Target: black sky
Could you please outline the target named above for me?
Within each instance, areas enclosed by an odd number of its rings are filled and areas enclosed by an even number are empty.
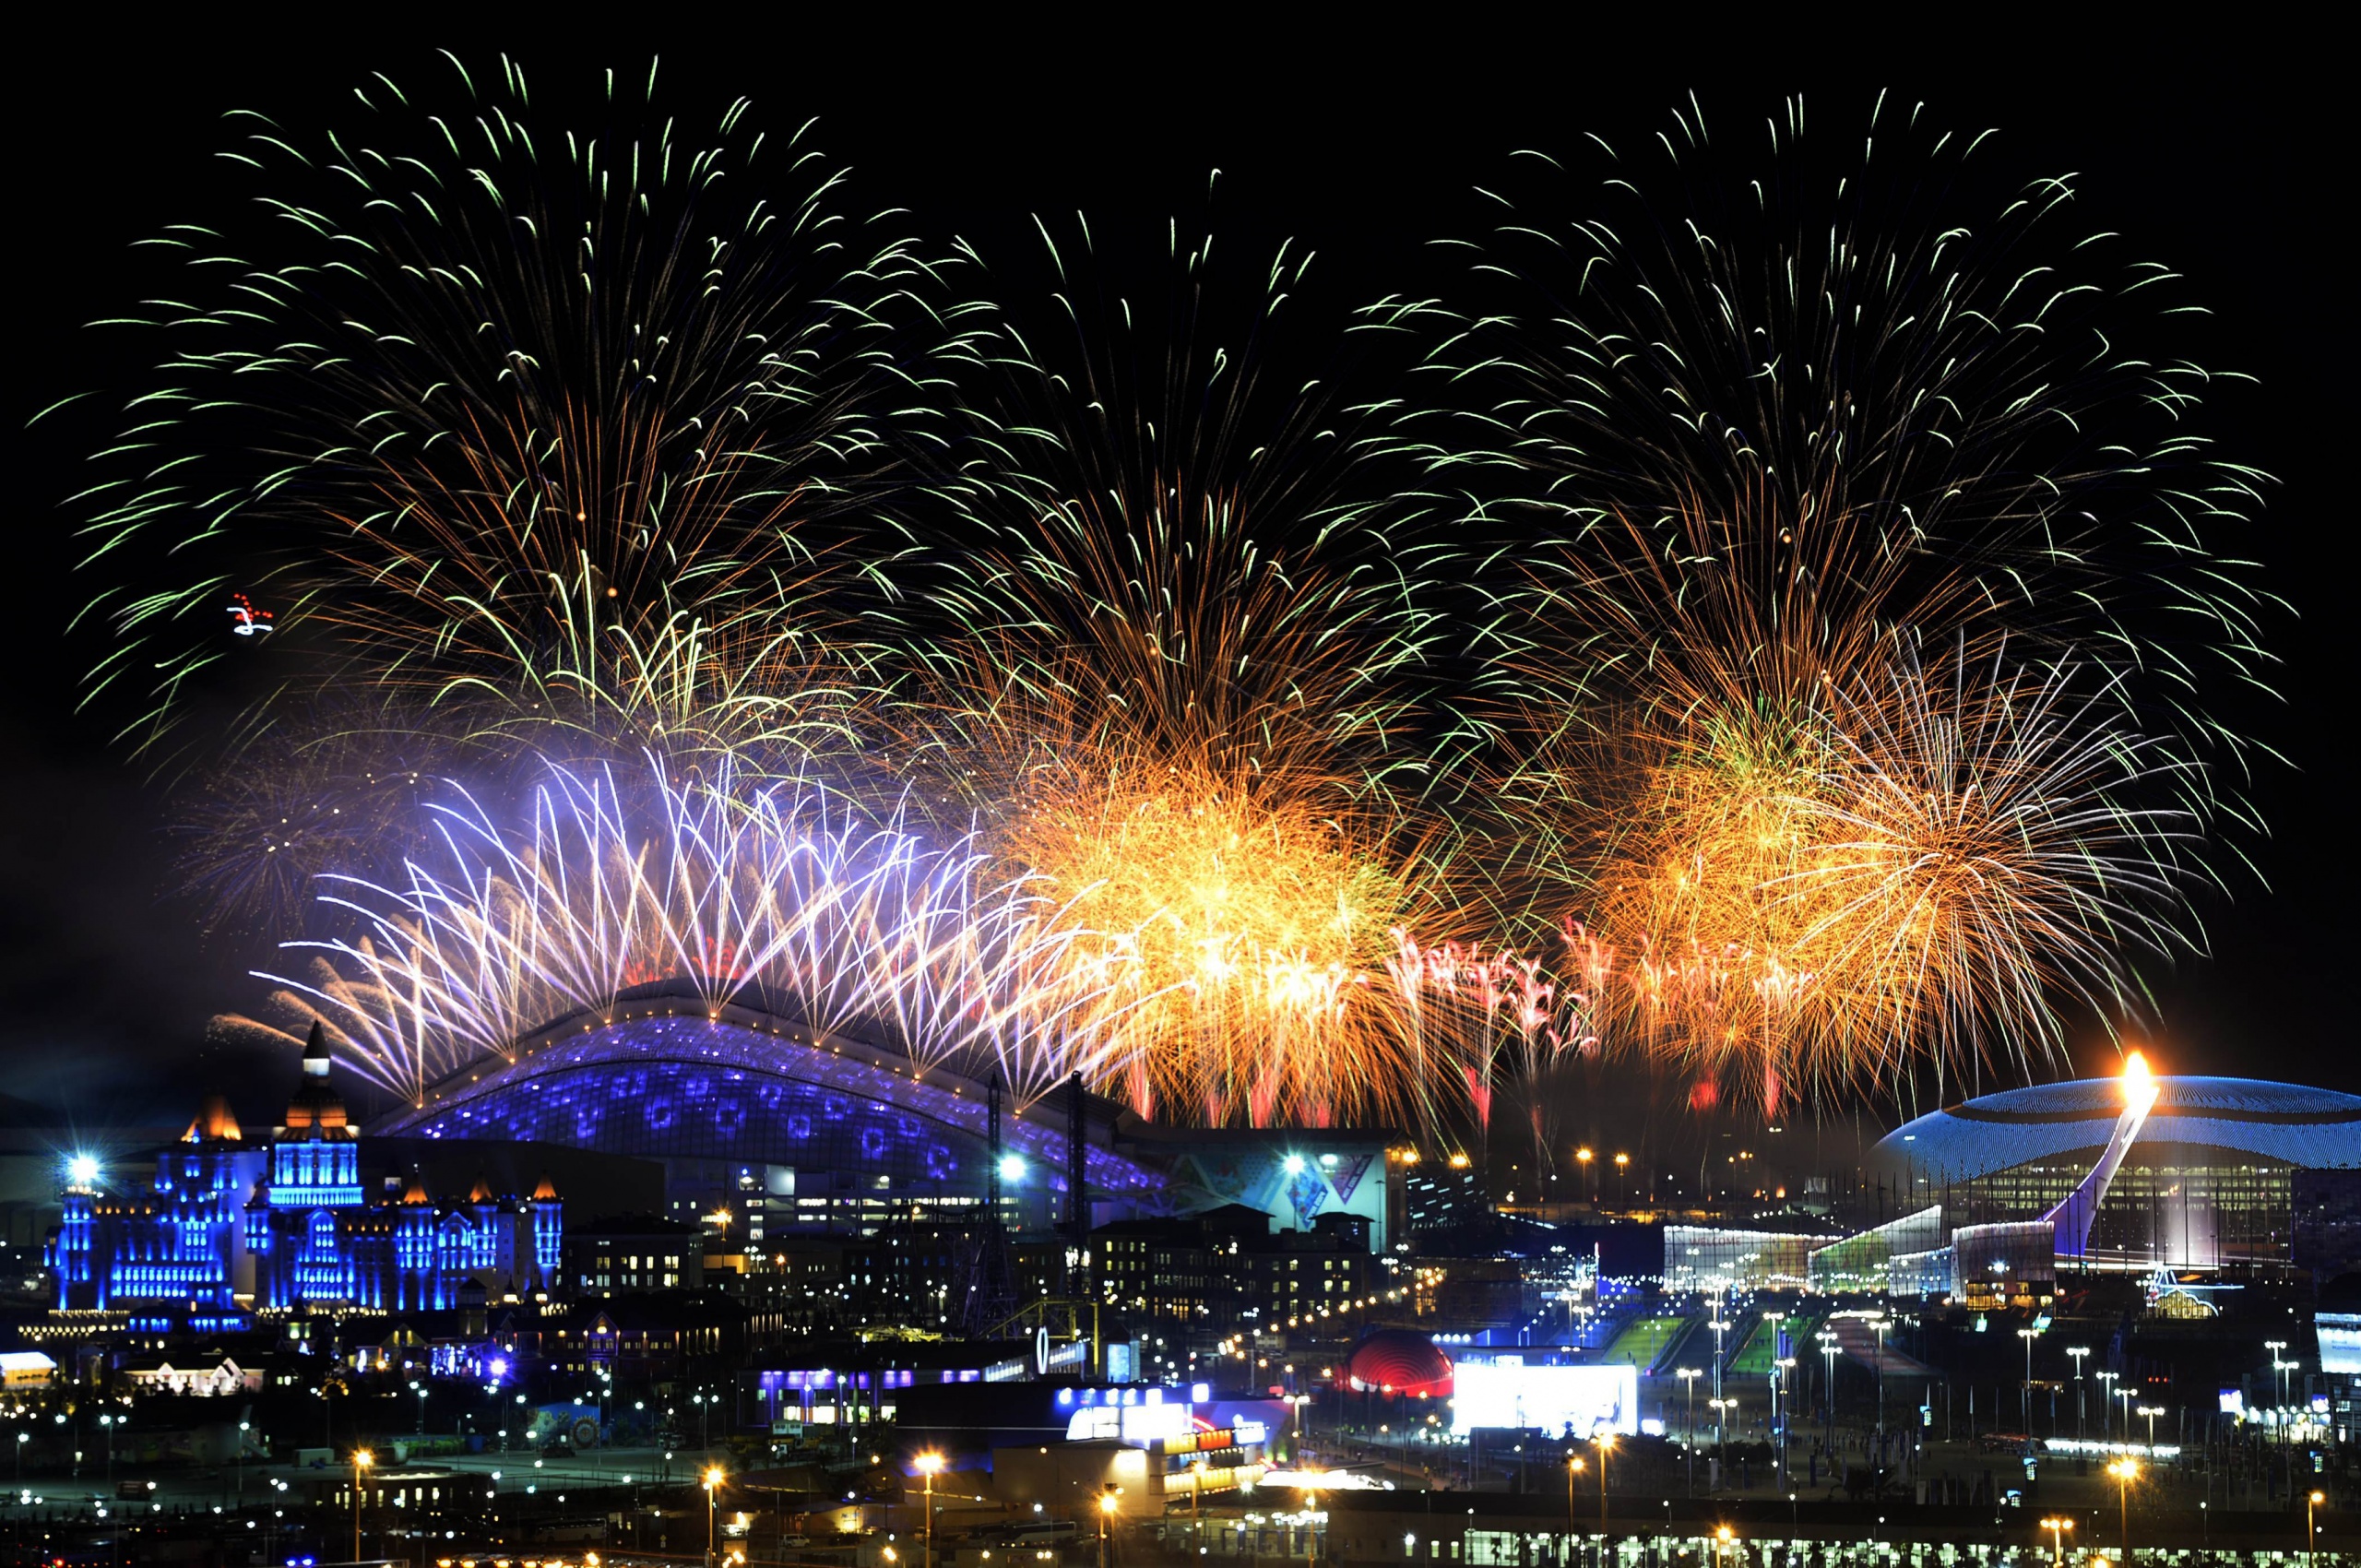
[[[11,89],[11,514],[13,676],[0,683],[0,1089],[34,1099],[168,1116],[196,1086],[250,1065],[203,1054],[207,1016],[255,1004],[252,953],[201,944],[187,911],[160,898],[159,802],[94,720],[74,714],[77,680],[99,650],[64,624],[88,591],[71,573],[70,510],[89,439],[109,422],[24,422],[73,392],[104,410],[136,381],[120,340],[84,328],[154,277],[128,263],[130,243],[216,200],[221,112],[251,107],[300,128],[337,123],[366,71],[420,77],[443,43],[486,63],[506,47],[541,81],[661,56],[668,98],[714,107],[742,91],[781,130],[816,113],[824,149],[854,168],[856,202],[912,208],[927,230],[1014,243],[1032,211],[1152,219],[1199,211],[1208,170],[1222,170],[1221,233],[1251,249],[1292,233],[1315,248],[1330,295],[1350,304],[1432,277],[1428,240],[1477,229],[1470,192],[1516,149],[1649,134],[1692,88],[1718,126],[1757,124],[1786,90],[1856,120],[1880,85],[1954,125],[2000,127],[1999,156],[2022,175],[2076,172],[2090,227],[2118,229],[2184,272],[2214,315],[2199,339],[2205,362],[2259,375],[2260,390],[2219,400],[2208,415],[2227,453],[2279,476],[2255,551],[2301,618],[2280,625],[2283,699],[2232,716],[2290,760],[2254,786],[2272,837],[2250,847],[2258,869],[2204,907],[2215,956],[2154,977],[2162,1017],[2147,1036],[2171,1069],[2289,1077],[2361,1092],[2344,990],[2354,968],[2355,833],[2345,770],[2355,728],[2350,457],[2355,344],[2349,224],[2354,134],[2328,85],[2332,53],[2317,39],[2207,39],[2169,50],[2101,35],[2078,47],[2010,37],[1880,40],[1852,61],[1822,37],[1608,39],[1573,24],[1558,33],[1296,36],[1167,29],[1123,37],[1046,28],[943,36],[916,12],[860,31],[768,25],[741,34],[701,12],[693,28],[543,37],[535,30],[236,36],[70,30],[23,53]],[[2076,1051],[2094,1067],[2113,1055],[2094,1031]]]

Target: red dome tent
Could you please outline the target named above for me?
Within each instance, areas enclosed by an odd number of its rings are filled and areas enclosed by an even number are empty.
[[[1372,1332],[1351,1349],[1343,1368],[1347,1385],[1353,1390],[1418,1396],[1448,1396],[1453,1390],[1453,1364],[1426,1335],[1409,1329],[1391,1328]]]

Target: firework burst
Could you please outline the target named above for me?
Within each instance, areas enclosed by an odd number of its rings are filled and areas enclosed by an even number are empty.
[[[465,713],[445,724],[494,751],[722,747],[797,757],[837,746],[870,687],[866,657],[844,638],[848,614],[893,552],[838,566],[831,524],[859,508],[866,529],[899,481],[896,410],[921,406],[928,351],[955,352],[948,328],[913,350],[898,336],[928,272],[904,238],[836,212],[840,176],[796,137],[765,146],[738,102],[720,114],[710,142],[689,141],[645,94],[608,80],[604,101],[559,125],[538,114],[514,65],[481,84],[455,63],[457,92],[416,101],[382,76],[360,92],[365,124],[306,146],[255,115],[233,116],[267,221],[252,233],[181,225],[154,241],[189,274],[144,326],[165,344],[156,386],[134,399],[113,479],[90,492],[90,570],[114,576],[83,614],[116,638],[95,683],[145,699],[131,731],[154,755],[202,750],[184,726],[189,697],[228,652],[269,662],[268,697],[234,728],[234,743],[269,730],[280,698],[374,691],[410,709]],[[267,607],[273,635],[255,638],[254,607]],[[233,588],[249,617],[222,625]]]
[[[684,988],[707,1007],[740,1004],[790,1019],[818,1035],[845,1034],[897,1051],[921,1074],[939,1065],[1001,1074],[1021,1107],[1071,1073],[1097,1067],[1091,1032],[1069,1015],[1097,1001],[1071,988],[1072,925],[1022,880],[1000,880],[970,843],[936,848],[893,819],[875,820],[818,789],[784,783],[743,789],[726,766],[712,778],[677,786],[653,765],[619,789],[613,775],[553,769],[532,799],[529,828],[515,832],[462,795],[436,810],[442,851],[391,885],[332,876],[322,892],[364,929],[358,938],[289,944],[309,960],[296,975],[272,975],[274,1022],[231,1019],[226,1025],[299,1038],[314,1018],[325,1023],[360,1072],[415,1104],[442,1077],[489,1059],[512,1059],[519,1041],[564,1020],[610,1016],[626,995]]]
[[[2135,954],[2187,946],[2185,898],[2206,826],[2240,808],[2212,782],[2247,749],[2210,716],[2200,694],[2260,677],[2265,599],[2248,566],[2216,548],[2253,517],[2262,476],[2218,458],[2195,428],[2209,374],[2132,349],[2170,304],[2171,274],[2071,228],[2071,185],[2045,180],[1974,212],[1984,138],[1947,137],[1880,101],[1853,158],[1829,162],[1804,137],[1800,104],[1774,120],[1769,170],[1735,181],[1695,113],[1635,160],[1602,149],[1595,184],[1548,159],[1486,249],[1475,289],[1501,291],[1465,313],[1388,301],[1371,323],[1439,333],[1432,367],[1478,400],[1404,422],[1436,469],[1483,481],[1478,529],[1542,531],[1492,656],[1517,671],[1525,708],[1489,779],[1529,824],[1536,908],[1583,910],[1561,958],[1608,1033],[1707,1075],[1746,1061],[1771,1107],[1802,1079],[1883,1078],[1980,1052],[2012,1058],[2055,1046],[2062,996],[2133,1005]]]
[[[1174,227],[1163,304],[1095,298],[1098,262],[1088,243],[1048,249],[1064,327],[1036,341],[1019,330],[976,415],[996,463],[959,492],[969,530],[989,541],[938,595],[948,628],[932,668],[941,744],[999,854],[1036,873],[1086,932],[1071,955],[1106,1010],[1101,1081],[1141,1109],[1223,1123],[1432,1110],[1418,1101],[1419,1037],[1406,1031],[1384,970],[1402,926],[1427,927],[1449,904],[1403,794],[1421,769],[1418,669],[1432,627],[1417,604],[1412,555],[1381,528],[1389,507],[1323,384],[1275,372],[1273,340],[1304,266],[1283,248],[1243,303],[1213,264],[1211,241],[1183,246]]]

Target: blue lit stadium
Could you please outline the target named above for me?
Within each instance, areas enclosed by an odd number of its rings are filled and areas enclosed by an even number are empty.
[[[2149,1078],[2135,1075],[2031,1087],[1986,1096],[1915,1119],[1880,1140],[1876,1155],[1897,1170],[1913,1200],[1941,1205],[1948,1228],[2018,1228],[2054,1221],[2058,1259],[2120,1268],[2272,1270],[2303,1265],[2297,1214],[2344,1207],[2353,1179],[2335,1174],[2361,1170],[2361,1097],[2282,1083],[2210,1076]]]
[[[2305,1268],[2327,1276],[2350,1266],[2361,1226],[2361,1097],[2284,1084],[2221,1077],[2154,1077],[2136,1052],[2122,1076],[2031,1087],[1986,1096],[1916,1118],[1882,1138],[1872,1155],[1894,1218],[1869,1230],[1840,1237],[1670,1226],[1666,1232],[1666,1277],[1690,1289],[1770,1285],[2039,1301],[2067,1271],[2109,1270],[2153,1275],[2199,1270],[2262,1277]]]
[[[546,1142],[662,1162],[676,1208],[688,1212],[723,1197],[753,1226],[873,1224],[900,1214],[972,1209],[987,1198],[993,1167],[991,1092],[986,1087],[938,1066],[918,1074],[907,1058],[844,1036],[817,1036],[777,1016],[675,997],[652,997],[629,1005],[612,1019],[563,1022],[520,1042],[514,1062],[481,1064],[433,1087],[421,1106],[398,1113],[371,1130],[386,1136]],[[1018,1225],[1044,1225],[1065,1217],[1068,1091],[1060,1091],[1027,1113],[999,1112],[1003,1197]],[[1100,1202],[1151,1201],[1165,1184],[1161,1176],[1110,1148],[1117,1107],[1085,1095],[1084,1134],[1090,1195]]]
[[[2031,1087],[1993,1094],[1916,1118],[1880,1140],[1877,1152],[1927,1181],[1971,1182],[2014,1167],[2080,1153],[2094,1156],[2106,1146],[2124,1104],[2122,1080],[2112,1077]],[[2164,1145],[2243,1155],[2301,1170],[2361,1168],[2361,1097],[2281,1083],[2221,1077],[2157,1077],[2157,1099],[2133,1143],[2142,1153]]]

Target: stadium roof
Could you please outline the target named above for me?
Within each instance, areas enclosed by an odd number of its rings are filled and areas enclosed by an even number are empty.
[[[381,1135],[549,1142],[632,1157],[735,1159],[857,1172],[964,1191],[983,1185],[988,1111],[985,1087],[941,1067],[920,1072],[903,1057],[849,1039],[805,1032],[784,1021],[731,1006],[685,1008],[676,998],[654,998],[611,1021],[577,1019],[527,1039],[514,1063],[481,1063],[433,1087],[422,1106],[397,1112],[373,1130]],[[1029,1112],[1003,1110],[1003,1146],[1041,1167],[1041,1179],[1061,1191],[1066,1149],[1063,1090]],[[1092,1187],[1109,1194],[1152,1188],[1156,1180],[1134,1162],[1107,1149],[1116,1108],[1091,1098],[1086,1157]]]
[[[1966,1180],[2040,1158],[2104,1148],[2125,1103],[2124,1079],[2109,1077],[2031,1087],[1990,1095],[1916,1118],[1880,1140],[1876,1155],[1939,1179]],[[2134,1146],[2177,1145],[2215,1148],[2307,1169],[2361,1169],[2361,1097],[2281,1083],[2225,1077],[2159,1075],[2157,1099]]]

